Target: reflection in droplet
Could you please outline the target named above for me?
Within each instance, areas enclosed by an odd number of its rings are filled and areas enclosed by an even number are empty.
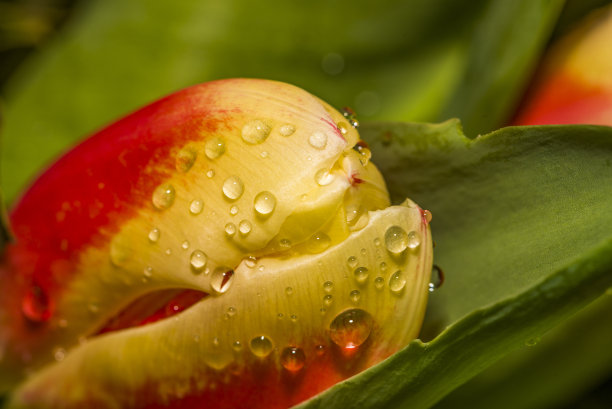
[[[263,335],[252,338],[249,344],[250,349],[253,354],[258,357],[263,358],[269,355],[272,351],[274,347],[272,341],[267,337]]]
[[[287,347],[282,351],[281,356],[281,363],[283,367],[287,370],[291,372],[296,372],[302,369],[305,363],[305,356],[304,352],[301,348],[293,347]]]
[[[229,289],[233,280],[234,275],[234,271],[226,267],[221,266],[216,268],[215,269],[210,278],[211,282],[210,283],[211,287],[219,294],[224,293]]]
[[[309,144],[316,149],[320,149],[318,150],[324,149],[327,143],[328,135],[320,131],[317,131],[310,135],[309,140]]]
[[[252,228],[252,224],[247,220],[244,220],[240,221],[238,228],[241,234],[246,236],[247,235],[251,232]]]
[[[205,145],[205,153],[208,158],[212,160],[217,159],[225,153],[226,147],[225,140],[220,137],[214,137],[208,140]]]
[[[244,126],[241,134],[244,141],[250,144],[258,144],[264,142],[270,133],[271,129],[268,125],[261,120],[257,119],[249,122],[246,124]]]
[[[409,239],[407,234],[404,229],[399,226],[394,225],[388,228],[385,233],[385,244],[388,251],[395,254],[400,254],[408,247],[408,243]]]
[[[368,278],[369,276],[369,270],[365,267],[362,266],[357,268],[354,271],[354,277],[356,281],[360,284],[364,283]]]
[[[198,199],[195,199],[190,202],[189,208],[189,212],[193,215],[197,215],[201,213],[203,209],[204,205],[203,201]]]
[[[173,186],[169,184],[164,184],[157,187],[154,191],[152,195],[152,202],[154,207],[158,210],[163,210],[167,209],[173,205],[175,198],[175,190]]]
[[[296,129],[294,125],[289,124],[285,124],[280,127],[279,132],[281,135],[286,137],[292,135],[295,131]]]
[[[244,191],[244,185],[241,179],[237,176],[229,176],[225,181],[222,188],[224,194],[227,198],[231,200],[235,200],[241,197]]]
[[[197,157],[197,153],[194,149],[190,148],[182,148],[178,153],[176,157],[176,161],[175,165],[176,169],[180,172],[186,172],[190,170],[195,162]]]
[[[156,243],[160,238],[161,233],[159,229],[158,228],[154,228],[149,232],[148,237],[149,241],[152,243]]]
[[[201,272],[204,268],[206,265],[207,261],[207,257],[205,253],[200,250],[196,250],[192,252],[190,259],[190,263],[191,267],[194,272]]]
[[[390,276],[388,285],[390,290],[394,293],[400,293],[405,287],[406,283],[406,279],[404,275],[401,270],[399,270]]]
[[[371,332],[373,325],[373,318],[369,313],[361,309],[354,308],[346,310],[336,316],[330,325],[330,338],[335,344],[342,348],[353,349],[364,343],[368,338]]]
[[[262,191],[255,196],[254,203],[254,208],[257,213],[261,216],[267,216],[271,214],[274,210],[276,206],[276,197],[270,192],[266,191]]]

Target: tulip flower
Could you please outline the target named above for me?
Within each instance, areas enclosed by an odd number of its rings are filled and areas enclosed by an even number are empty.
[[[410,200],[392,207],[384,183],[356,129],[357,122],[350,110],[342,114],[303,90],[287,84],[261,80],[235,79],[206,83],[174,93],[122,119],[82,142],[44,172],[23,195],[9,214],[15,241],[6,247],[0,273],[0,286],[4,290],[0,305],[0,390],[9,392],[8,408],[172,408],[213,407],[285,408],[292,405],[388,357],[418,335],[425,308],[432,262],[432,244],[429,227],[430,215]]]
[[[608,7],[591,15],[583,21],[563,39],[554,45],[544,60],[531,88],[513,123],[522,125],[561,124],[577,124],[612,125],[612,49],[609,44],[612,33],[612,8]]]

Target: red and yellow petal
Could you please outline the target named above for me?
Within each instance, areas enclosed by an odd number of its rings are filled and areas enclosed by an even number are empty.
[[[7,247],[0,274],[2,288],[12,289],[0,303],[0,339],[4,352],[1,367],[0,386],[4,391],[20,384],[13,396],[13,407],[154,407],[158,404],[184,405],[216,399],[217,407],[234,407],[241,402],[230,386],[238,384],[254,400],[262,389],[271,391],[279,408],[295,403],[393,353],[416,335],[422,318],[431,263],[431,241],[427,224],[416,205],[384,209],[389,205],[384,181],[369,160],[369,152],[340,113],[301,89],[277,82],[239,79],[214,82],[186,89],[161,100],[104,129],[68,153],[39,178],[18,203],[10,216],[18,243]],[[339,345],[333,329],[338,317],[355,337],[354,319],[366,319],[369,331],[362,344]]]

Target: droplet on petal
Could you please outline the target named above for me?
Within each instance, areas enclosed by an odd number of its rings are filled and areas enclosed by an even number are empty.
[[[211,278],[211,286],[218,294],[225,293],[229,288],[233,279],[234,271],[226,267],[221,266],[216,268],[213,272]]]
[[[332,173],[325,169],[320,169],[315,175],[315,182],[320,186],[325,186],[330,184],[334,181],[335,177],[336,176]]]
[[[394,225],[394,226],[389,227],[385,233],[385,245],[388,251],[394,254],[399,254],[403,252],[408,246],[409,239],[407,234],[404,229],[399,226]]]
[[[286,137],[292,135],[295,131],[296,129],[294,125],[288,124],[284,124],[286,125],[281,126],[279,130],[279,132],[281,135]]]
[[[241,197],[244,191],[244,185],[242,181],[239,177],[235,176],[229,176],[225,181],[222,188],[224,194],[228,199],[232,200],[236,200]]]
[[[281,363],[283,367],[287,370],[291,372],[296,372],[302,369],[305,363],[305,356],[304,352],[301,348],[293,347],[287,347],[282,351],[281,356]]]
[[[252,224],[247,220],[244,220],[240,221],[238,228],[241,234],[245,236],[247,235],[251,232],[252,228]]]
[[[220,137],[214,137],[208,140],[205,145],[205,153],[208,158],[212,160],[216,159],[221,156],[225,153],[226,147],[225,140]]]
[[[234,223],[227,223],[224,228],[225,232],[228,237],[231,237],[235,235],[237,229]]]
[[[173,186],[169,184],[164,184],[157,187],[154,191],[152,197],[152,202],[154,207],[158,210],[163,210],[167,209],[173,205],[175,198],[175,190]]]
[[[254,203],[254,208],[257,213],[262,216],[267,216],[271,214],[274,210],[276,206],[276,197],[270,192],[266,191],[262,191],[255,196]]]
[[[332,291],[334,286],[332,281],[326,281],[323,285],[323,287],[324,291],[329,293],[330,292]]]
[[[335,344],[342,348],[349,349],[353,349],[363,344],[368,338],[372,330],[373,324],[373,318],[369,313],[361,309],[354,308],[346,310],[336,316],[330,325],[330,338]]]
[[[311,236],[307,244],[307,251],[313,254],[317,254],[322,252],[326,250],[331,244],[331,238],[326,234],[322,232],[319,232]]]
[[[380,277],[376,277],[376,278],[374,281],[375,288],[378,290],[381,290],[384,286],[384,278],[379,276]]]
[[[190,259],[190,265],[194,272],[200,272],[203,270],[207,263],[207,257],[205,253],[200,250],[196,250],[192,252]]]
[[[368,278],[369,274],[369,270],[365,267],[361,266],[354,270],[354,277],[356,281],[360,284],[364,283]]]
[[[149,241],[152,243],[156,243],[159,239],[161,234],[159,229],[158,228],[154,228],[149,232],[148,237]]]
[[[347,259],[347,263],[350,268],[354,268],[357,265],[358,261],[356,257],[355,256],[351,256]]]
[[[397,270],[393,275],[392,274],[389,280],[389,289],[394,293],[400,293],[404,288],[406,284],[406,279],[403,274],[401,270]]]
[[[204,205],[203,201],[199,199],[195,199],[190,202],[189,208],[189,212],[193,215],[197,215],[201,213],[203,209]]]
[[[357,304],[360,300],[361,294],[359,290],[352,290],[349,295],[349,298],[352,303]]]
[[[243,129],[241,134],[244,141],[250,144],[259,144],[265,141],[270,134],[271,128],[265,123],[261,120],[253,120],[244,125]]]
[[[197,157],[197,153],[194,149],[190,148],[182,148],[178,153],[176,157],[176,169],[180,172],[186,172],[190,170],[194,164]]]
[[[271,353],[273,349],[273,345],[271,340],[267,337],[263,335],[252,338],[249,344],[250,349],[253,354],[258,357],[263,358],[267,356]]]
[[[310,135],[309,140],[309,144],[316,149],[322,150],[326,147],[328,137],[325,133],[318,131]]]
[[[421,243],[421,239],[419,233],[416,231],[410,231],[408,234],[408,241],[407,246],[411,249],[416,249]]]

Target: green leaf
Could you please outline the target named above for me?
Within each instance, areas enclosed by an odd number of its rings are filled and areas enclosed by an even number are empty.
[[[472,140],[463,136],[458,121],[452,120],[438,125],[389,123],[368,125],[362,132],[371,143],[375,160],[384,173],[396,202],[407,195],[433,213],[432,234],[436,242],[435,260],[447,273],[446,283],[431,296],[431,310],[426,323],[430,336],[447,327],[430,342],[414,341],[410,346],[379,365],[334,387],[304,404],[300,408],[339,407],[349,400],[359,401],[362,408],[430,407],[451,391],[508,353],[530,343],[601,295],[612,283],[612,236],[610,229],[612,214],[606,210],[612,206],[612,127],[564,126],[506,128]]]
[[[451,0],[311,1],[306,8],[302,3],[285,1],[263,9],[259,3],[242,0],[230,2],[191,0],[172,2],[98,0],[83,3],[72,21],[50,46],[32,59],[9,86],[3,159],[3,187],[11,201],[29,180],[64,149],[87,134],[139,107],[185,86],[223,77],[261,77],[291,82],[308,90],[337,106],[353,106],[363,119],[428,120],[446,119],[449,114],[464,116],[473,131],[487,130],[504,122],[547,38],[564,0],[475,0],[470,2]]]

